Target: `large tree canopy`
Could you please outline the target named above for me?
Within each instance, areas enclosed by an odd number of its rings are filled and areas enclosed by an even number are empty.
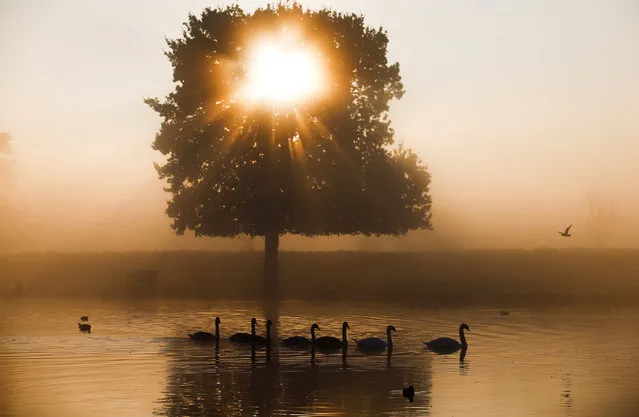
[[[387,35],[385,31],[367,27],[362,16],[326,10],[311,11],[294,4],[273,6],[247,13],[238,6],[204,10],[199,18],[190,14],[181,38],[168,41],[167,55],[173,68],[175,88],[164,100],[150,99],[145,100],[164,120],[152,146],[166,156],[166,162],[157,168],[161,178],[166,179],[171,196],[166,213],[173,219],[173,227],[179,235],[189,229],[199,236],[220,236],[286,234],[318,235],[341,234],[403,234],[412,229],[430,228],[430,175],[414,153],[394,144],[394,135],[388,116],[389,100],[401,98],[403,91],[398,64],[387,61]],[[293,106],[257,106],[242,99],[241,92],[247,80],[248,52],[255,41],[274,34],[287,37],[315,53],[326,75],[326,86],[321,93]]]

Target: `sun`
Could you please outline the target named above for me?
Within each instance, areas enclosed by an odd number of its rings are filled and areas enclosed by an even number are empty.
[[[275,104],[293,104],[313,98],[319,95],[324,85],[323,73],[318,55],[313,53],[312,49],[304,48],[300,45],[288,45],[284,43],[270,42],[257,43],[250,53],[247,69],[247,82],[244,90],[247,99],[252,102],[269,102]]]

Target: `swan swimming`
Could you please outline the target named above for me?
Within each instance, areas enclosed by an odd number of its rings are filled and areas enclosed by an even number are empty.
[[[359,350],[374,351],[380,351],[386,349],[387,346],[391,350],[393,345],[391,334],[391,331],[396,332],[395,326],[390,325],[386,327],[387,341],[382,340],[381,338],[375,337],[371,337],[359,340],[355,339],[354,340]]]
[[[255,335],[255,329],[257,322],[256,318],[251,318],[251,333],[247,333],[239,332],[234,334],[229,337],[229,340],[234,343],[249,343],[253,342]]]
[[[464,330],[471,331],[467,324],[463,323],[459,327],[459,335],[461,343],[454,339],[446,337],[437,338],[428,342],[424,342],[428,349],[437,353],[451,353],[456,351],[460,349],[467,349],[467,344],[466,339],[464,334]]]
[[[314,323],[310,328],[311,338],[310,340],[303,336],[293,336],[285,339],[281,342],[286,346],[296,348],[306,348],[312,345],[316,342],[315,330],[321,330],[317,324],[318,323]]]
[[[189,334],[190,339],[198,341],[209,342],[213,341],[218,342],[219,340],[219,325],[221,321],[219,317],[216,317],[215,322],[215,334],[203,331],[199,331],[193,334]]]
[[[347,338],[347,334],[346,330],[350,328],[348,322],[344,321],[342,327],[342,340],[332,336],[323,336],[316,339],[315,346],[320,350],[333,350],[348,346]]]
[[[272,325],[272,322],[269,318],[266,323],[266,337],[259,335],[257,335],[253,334],[253,338],[252,343],[259,344],[269,344],[270,346],[271,340],[271,331],[270,329]]]

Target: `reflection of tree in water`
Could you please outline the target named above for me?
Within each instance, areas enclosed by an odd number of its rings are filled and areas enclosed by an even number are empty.
[[[168,349],[171,353],[166,391],[156,415],[179,416],[229,416],[249,414],[263,416],[301,412],[338,411],[348,415],[384,410],[400,416],[409,404],[401,395],[401,390],[406,382],[414,383],[417,391],[426,392],[417,397],[410,407],[427,407],[429,402],[430,380],[428,369],[424,373],[424,359],[419,357],[402,357],[401,364],[394,357],[389,368],[389,358],[384,354],[353,358],[352,346],[349,355],[339,360],[340,353],[329,355],[316,352],[313,366],[311,352],[293,353],[282,347],[281,356],[275,345],[268,361],[265,349],[257,350],[255,363],[251,361],[249,347],[232,347],[224,342],[220,345],[220,359],[216,365],[214,344],[204,348],[184,341],[172,340]],[[398,391],[399,395],[391,395],[391,391]]]

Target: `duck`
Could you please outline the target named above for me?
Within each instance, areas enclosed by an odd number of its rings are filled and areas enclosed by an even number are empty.
[[[219,326],[221,322],[220,318],[216,316],[215,321],[215,334],[203,331],[199,331],[193,334],[189,334],[189,338],[192,340],[206,342],[213,342],[211,341],[219,342]]]
[[[307,348],[313,345],[316,341],[315,330],[321,330],[317,323],[313,323],[310,329],[311,336],[310,340],[303,336],[293,336],[285,339],[281,342],[286,346],[294,348]]]
[[[341,348],[346,348],[348,344],[347,339],[347,334],[346,330],[350,328],[348,322],[344,321],[342,327],[342,338],[341,340],[335,337],[329,336],[323,336],[316,339],[315,345],[318,349],[323,350],[335,350]]]
[[[387,348],[392,349],[393,343],[391,335],[391,331],[396,332],[395,326],[390,325],[386,327],[387,341],[377,337],[371,337],[363,339],[354,339],[358,350],[373,351],[382,351]]]
[[[78,324],[80,331],[85,332],[91,332],[91,326],[90,324],[86,324],[78,323]]]
[[[233,334],[229,337],[229,341],[236,343],[250,343],[254,340],[255,334],[255,329],[257,322],[256,318],[251,318],[251,333],[245,333],[241,332]]]
[[[85,322],[89,320],[89,317],[87,316],[81,316],[80,319],[81,321]]]
[[[466,323],[462,323],[459,327],[459,335],[461,343],[454,339],[446,337],[437,338],[428,342],[424,342],[428,349],[437,353],[451,353],[456,351],[460,349],[467,349],[467,344],[466,339],[464,334],[464,330],[470,331],[469,327]]]
[[[402,393],[403,396],[408,398],[409,402],[413,402],[414,400],[414,389],[413,385],[410,385],[410,386],[403,388]]]

